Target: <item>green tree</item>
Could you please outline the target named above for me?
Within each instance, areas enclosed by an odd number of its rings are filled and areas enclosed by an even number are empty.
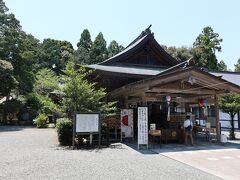
[[[106,102],[103,100],[106,95],[105,89],[101,88],[96,88],[94,83],[89,82],[86,77],[91,73],[90,71],[86,71],[86,69],[82,67],[79,69],[74,68],[73,64],[68,64],[63,77],[65,85],[64,86],[64,90],[65,97],[63,101],[64,106],[66,111],[69,115],[73,115],[74,111],[87,112],[100,112],[106,115],[112,113],[115,109],[115,103],[111,102]]]
[[[194,49],[193,49],[197,65],[197,66],[206,68],[210,70],[217,70],[218,68],[218,62],[215,54],[217,50],[219,52],[221,51],[221,47],[220,44],[222,41],[221,37],[220,39],[218,33],[215,33],[211,27],[205,27],[200,35],[198,36],[196,40],[193,44]]]
[[[234,124],[234,117],[240,110],[240,95],[238,94],[233,94],[225,96],[224,96],[220,98],[219,105],[220,109],[224,112],[229,114],[231,119],[231,128],[230,135],[231,139],[235,139],[235,135],[234,131],[235,133]]]
[[[240,57],[237,62],[238,63],[234,65],[235,67],[235,72],[240,72]]]
[[[189,60],[192,56],[193,58],[193,55],[192,48],[184,47],[185,46],[179,47],[172,46],[168,47],[164,45],[161,46],[169,53],[167,54],[169,54],[180,62],[183,62]]]
[[[227,71],[227,66],[223,60],[221,60],[217,65],[217,70],[220,71]]]
[[[90,56],[91,62],[88,64],[92,64],[99,63],[107,59],[108,55],[107,54],[106,42],[104,38],[102,33],[100,32],[95,39],[91,48],[90,52]]]
[[[33,57],[30,57],[28,52],[32,51],[34,48],[31,43],[29,43],[30,38],[34,39],[33,36],[27,35],[22,29],[19,21],[15,17],[12,13],[8,13],[8,9],[5,4],[2,0],[0,0],[0,13],[1,11],[0,20],[0,25],[1,23],[0,30],[0,58],[12,63],[13,68],[13,72],[15,79],[19,82],[18,89],[21,94],[25,94],[31,91],[33,87],[34,77],[32,71]],[[37,40],[36,43],[37,45]]]
[[[109,58],[115,55],[121,51],[121,49],[119,48],[121,48],[118,43],[114,40],[112,41],[111,41],[108,47],[108,58]]]
[[[11,63],[3,60],[0,60],[0,80],[1,84],[0,89],[0,96],[6,96],[8,101],[11,91],[16,88],[17,82],[13,75],[13,67]]]
[[[81,35],[80,41],[79,41],[77,45],[78,49],[74,52],[74,63],[79,64],[89,64],[90,62],[90,51],[92,44],[92,42],[90,34],[88,30],[86,29],[84,29]]]
[[[59,90],[60,89],[59,84],[59,77],[55,75],[55,74],[52,70],[45,68],[43,69],[41,69],[36,75],[36,82],[34,86],[34,91],[39,94],[43,95],[47,95],[51,92],[55,90]]]
[[[54,71],[58,74],[64,69],[68,61],[72,60],[73,48],[70,42],[66,41],[62,41],[51,39],[44,39],[42,43],[40,45],[39,51],[39,55],[38,62],[40,67],[38,68],[50,68],[48,69],[54,68]]]

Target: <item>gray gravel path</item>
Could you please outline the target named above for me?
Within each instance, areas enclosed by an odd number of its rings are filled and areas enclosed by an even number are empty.
[[[56,132],[52,129],[40,129],[21,127],[23,128],[11,127],[0,127],[0,179],[29,179],[33,180],[44,179],[87,179],[102,180],[135,179],[139,180],[144,179],[165,179],[169,180],[186,179],[196,180],[200,179],[204,180],[209,179],[220,179],[215,176],[211,175],[187,165],[181,163],[158,154],[154,154],[149,151],[146,154],[138,152],[123,144],[117,144],[110,148],[106,148],[98,150],[69,150],[57,146]]]

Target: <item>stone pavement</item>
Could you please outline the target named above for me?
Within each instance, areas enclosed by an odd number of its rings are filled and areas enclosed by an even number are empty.
[[[217,176],[224,179],[233,180],[240,180],[240,173],[239,169],[240,165],[240,144],[229,143],[224,146],[211,144],[202,146],[202,145],[189,146],[177,145],[168,146],[161,149],[157,148],[152,149],[152,151],[173,159],[196,168]]]
[[[7,180],[19,180],[58,179],[63,179],[104,180],[133,179],[154,180],[159,179],[176,180],[180,179],[187,180],[200,180],[215,180],[220,178],[198,169],[172,159],[152,151],[137,151],[126,145],[121,143],[115,144],[108,148],[81,150],[72,150],[69,148],[63,148],[58,146],[57,143],[56,133],[54,129],[39,129],[24,127],[0,127],[0,179]]]

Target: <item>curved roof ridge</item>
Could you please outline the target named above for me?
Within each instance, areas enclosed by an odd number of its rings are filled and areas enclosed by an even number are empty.
[[[110,62],[114,59],[119,57],[127,52],[131,50],[139,44],[150,35],[148,34],[144,36],[137,40],[133,43],[130,43],[124,50],[113,56],[102,62],[98,63],[100,65],[108,64]]]

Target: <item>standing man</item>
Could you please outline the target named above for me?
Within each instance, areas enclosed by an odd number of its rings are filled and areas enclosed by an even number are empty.
[[[193,141],[192,134],[193,125],[192,120],[191,120],[189,115],[187,115],[185,120],[184,123],[185,137],[185,145],[187,145],[188,137],[189,137],[191,141],[191,145],[193,145]]]

